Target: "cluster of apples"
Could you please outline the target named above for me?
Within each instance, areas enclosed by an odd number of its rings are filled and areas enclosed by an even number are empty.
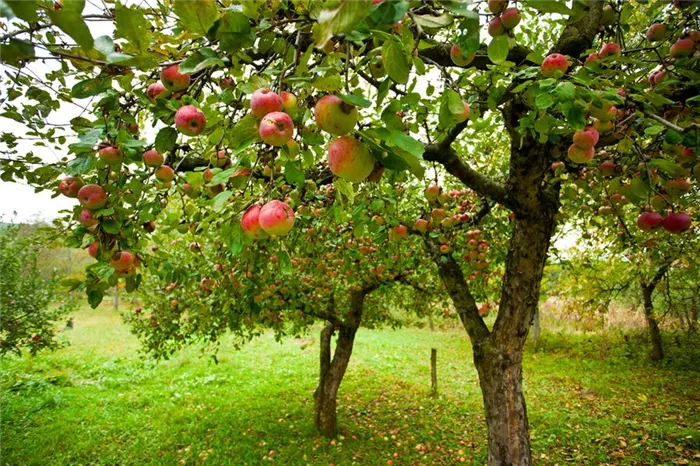
[[[674,59],[689,57],[693,55],[695,51],[700,49],[700,31],[692,31],[685,34],[671,45],[669,53],[670,57]],[[650,42],[660,42],[667,38],[669,33],[668,26],[664,23],[658,22],[651,25],[646,33],[646,39]],[[653,87],[666,79],[667,75],[666,64],[662,68],[654,71],[649,76],[648,81]]]
[[[162,69],[160,76],[161,83],[153,83],[148,86],[146,92],[146,96],[153,101],[157,99],[166,97],[173,93],[183,92],[189,87],[191,78],[189,74],[180,72],[178,64],[174,64]],[[184,105],[177,110],[174,119],[176,127],[181,133],[187,136],[197,136],[206,128],[206,117],[202,111],[193,105]]]
[[[662,227],[669,232],[677,234],[687,231],[691,225],[691,218],[687,213],[681,212],[671,213],[664,217],[660,213],[648,211],[650,212],[643,212],[638,218],[637,225],[642,231],[649,232],[655,231]]]
[[[259,133],[262,140],[266,143],[276,147],[280,147],[289,143],[292,139],[294,131],[294,124],[291,117],[284,111],[289,111],[297,107],[297,99],[295,95],[285,91],[279,95],[267,88],[262,88],[255,91],[251,97],[250,104],[251,113],[261,120],[259,126]]]
[[[244,213],[241,219],[241,228],[245,234],[254,239],[264,239],[270,236],[285,236],[290,232],[294,224],[295,218],[294,212],[287,203],[277,200],[273,200],[268,202],[263,206],[256,204],[251,205]]]
[[[488,0],[488,8],[490,12],[494,14],[494,18],[488,23],[488,33],[493,37],[502,36],[515,28],[521,20],[521,14],[517,7],[508,7],[509,0]]]
[[[599,140],[599,132],[594,128],[590,126],[575,132],[573,138],[573,143],[568,150],[568,157],[572,162],[581,164],[589,162],[593,158],[595,151],[595,146]]]

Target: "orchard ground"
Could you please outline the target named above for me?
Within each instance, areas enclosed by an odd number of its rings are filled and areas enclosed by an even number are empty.
[[[5,358],[2,362],[2,464],[19,465],[132,464],[137,465],[185,464],[250,465],[274,463],[291,465],[484,464],[486,455],[485,429],[481,396],[468,342],[462,329],[432,331],[428,329],[374,330],[360,329],[347,375],[340,390],[339,408],[340,438],[334,442],[317,436],[312,417],[312,394],[317,382],[318,341],[315,334],[278,343],[268,334],[235,351],[224,340],[216,365],[208,354],[193,347],[160,364],[140,357],[139,344],[114,310],[81,310],[73,315],[75,328],[65,332],[72,346],[33,358]],[[571,464],[611,464],[630,465],[697,464],[700,454],[700,373],[698,348],[680,336],[680,349],[668,338],[669,358],[661,365],[648,362],[646,342],[634,334],[581,335],[568,332],[551,333],[545,329],[537,345],[530,344],[525,354],[525,384],[535,463],[540,465]],[[429,358],[431,346],[438,349],[439,397],[429,397]]]

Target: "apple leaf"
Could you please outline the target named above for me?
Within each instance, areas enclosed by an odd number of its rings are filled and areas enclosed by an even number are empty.
[[[333,184],[337,191],[339,195],[342,194],[340,198],[342,202],[342,196],[343,196],[348,199],[349,204],[352,205],[354,201],[354,197],[355,195],[353,185],[348,181],[341,178],[337,178]]]
[[[489,44],[487,49],[487,53],[489,58],[493,63],[498,64],[504,62],[507,58],[510,47],[509,38],[505,35],[504,35],[493,38]]]
[[[350,94],[339,94],[338,96],[345,102],[351,105],[362,108],[369,108],[371,105],[371,101],[367,100],[367,99],[360,95]]]
[[[22,60],[34,58],[35,54],[34,51],[34,47],[30,44],[14,39],[10,39],[8,44],[0,44],[0,63],[15,63]]]
[[[98,288],[95,288],[87,291],[87,295],[88,303],[91,307],[93,309],[97,308],[102,301],[104,296],[104,294],[102,290]]]
[[[421,15],[414,15],[413,18],[415,20],[416,24],[426,29],[438,29],[442,28],[447,27],[452,24],[453,20],[452,16],[446,13],[444,13],[438,16],[434,16],[429,14]]]
[[[175,0],[173,4],[173,10],[178,16],[183,26],[191,33],[197,36],[204,36],[219,18],[218,9],[214,0],[200,0],[196,1],[184,0]]]
[[[64,0],[62,4],[62,8],[58,10],[51,9],[47,9],[46,12],[52,23],[72,38],[86,51],[92,50],[94,42],[89,29],[82,17],[82,13],[85,5],[85,0]]]
[[[409,61],[403,48],[396,39],[392,38],[386,41],[385,41],[382,47],[382,54],[384,65],[391,79],[399,84],[405,84],[408,82],[409,74]]]
[[[29,22],[38,21],[38,16],[36,11],[37,9],[37,5],[35,0],[3,0],[7,5],[11,9],[13,14],[17,17],[25,21]]]
[[[399,22],[406,14],[410,4],[406,1],[385,1],[380,3],[372,8],[371,19],[376,24],[393,24]]]
[[[556,99],[551,93],[546,92],[538,95],[535,100],[535,104],[536,108],[540,110],[548,108],[556,103]]]
[[[570,126],[575,130],[580,130],[585,127],[588,111],[586,107],[575,101],[570,101],[562,104],[562,110]]]
[[[259,128],[257,119],[253,114],[248,114],[239,120],[234,126],[231,131],[232,135],[229,146],[233,154],[240,152],[259,139]]]
[[[458,115],[464,113],[465,109],[462,97],[455,91],[449,88],[445,93],[448,106],[450,113]]]
[[[120,232],[121,228],[121,224],[115,220],[111,219],[107,219],[102,221],[100,225],[103,230],[107,233],[116,235]]]
[[[313,29],[314,44],[317,48],[321,48],[335,35],[349,33],[369,15],[371,8],[371,2],[368,0],[354,0],[340,3],[336,8],[322,10],[318,16],[317,23]]]
[[[396,146],[405,151],[416,157],[421,157],[424,152],[424,145],[409,135],[408,135],[401,131],[392,130],[390,133],[391,140]]]
[[[75,176],[87,173],[92,170],[95,164],[95,158],[91,156],[79,156],[69,161],[67,165],[65,170],[66,174]]]
[[[280,272],[285,275],[291,273],[293,270],[289,254],[286,250],[282,249],[278,253],[280,269]]]
[[[160,153],[164,153],[170,151],[175,145],[178,136],[178,132],[174,128],[170,127],[166,127],[161,129],[158,133],[155,140],[155,146],[156,150]]]
[[[153,37],[151,31],[151,26],[141,9],[135,7],[131,8],[125,6],[123,2],[118,2],[115,7],[115,37],[127,39],[128,47],[132,47],[140,54],[147,51],[152,41]]]
[[[658,158],[656,159],[652,159],[647,162],[647,166],[652,167],[658,168],[662,170],[671,176],[676,177],[684,177],[686,173],[685,169],[679,165],[675,163],[665,159]]]
[[[289,183],[294,185],[299,186],[303,185],[305,180],[305,176],[303,172],[298,167],[299,163],[297,162],[290,161],[285,164],[284,170],[284,174],[285,178]]]
[[[215,35],[220,40],[221,49],[231,53],[235,52],[245,47],[253,45],[255,38],[247,16],[239,12],[227,11],[217,25]],[[242,2],[245,3],[255,3],[253,2]]]
[[[442,2],[444,7],[448,10],[455,14],[462,16],[471,16],[474,12],[468,8],[472,5],[473,1],[471,0],[446,0]]]
[[[72,97],[79,99],[87,98],[93,96],[100,94],[111,88],[111,78],[99,77],[81,81],[79,82],[72,87],[71,92]]]
[[[226,204],[228,200],[232,195],[233,193],[227,190],[220,193],[215,196],[212,203],[212,207],[215,212],[220,212]]]
[[[94,40],[94,48],[105,56],[107,63],[114,64],[125,62],[133,58],[132,56],[121,53],[115,51],[113,41],[111,37],[107,36],[101,36]]]
[[[527,5],[537,10],[542,13],[556,13],[567,16],[573,14],[573,12],[570,8],[566,6],[566,1],[556,0],[527,0]]]
[[[205,183],[202,174],[199,172],[186,172],[185,177],[187,184],[188,184],[194,187],[203,187]]]
[[[238,168],[237,167],[233,167],[219,172],[214,175],[209,183],[209,185],[215,186],[228,181],[231,176],[235,173]]]

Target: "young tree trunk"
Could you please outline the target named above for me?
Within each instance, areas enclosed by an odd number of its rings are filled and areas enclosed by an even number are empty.
[[[652,360],[657,361],[662,360],[664,356],[661,335],[657,320],[654,315],[653,306],[652,295],[655,288],[655,284],[642,284],[643,304],[644,313],[649,329],[649,331],[652,348],[650,356]]]
[[[431,396],[437,396],[438,392],[437,383],[437,349],[433,348],[431,350]]]
[[[322,330],[320,340],[320,374],[319,383],[314,394],[315,407],[314,414],[315,424],[321,435],[331,438],[336,437],[338,433],[337,426],[337,394],[351,357],[355,336],[361,322],[364,299],[367,289],[351,293],[351,307],[349,315],[344,321],[329,324]],[[336,329],[338,330],[338,337],[335,350],[331,361],[331,338]]]

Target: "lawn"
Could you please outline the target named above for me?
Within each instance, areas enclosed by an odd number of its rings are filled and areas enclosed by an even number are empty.
[[[1,394],[2,410],[2,465],[142,465],[205,464],[225,465],[286,464],[293,465],[484,464],[486,455],[486,434],[477,379],[467,338],[459,329],[432,332],[427,329],[361,330],[339,399],[339,418],[342,434],[335,442],[317,436],[312,425],[312,396],[317,377],[318,344],[292,338],[280,344],[269,334],[236,351],[222,344],[217,365],[208,353],[190,347],[171,360],[158,363],[141,357],[138,343],[113,310],[83,310],[74,315],[75,329],[66,332],[72,346],[34,358],[5,358],[2,362]],[[661,364],[648,363],[641,339],[544,333],[537,347],[529,346],[525,360],[525,386],[536,465],[661,464],[698,464],[700,457],[700,364],[696,353],[690,353],[682,337],[680,349],[668,342],[669,359]],[[429,348],[438,348],[439,397],[429,397]]]

